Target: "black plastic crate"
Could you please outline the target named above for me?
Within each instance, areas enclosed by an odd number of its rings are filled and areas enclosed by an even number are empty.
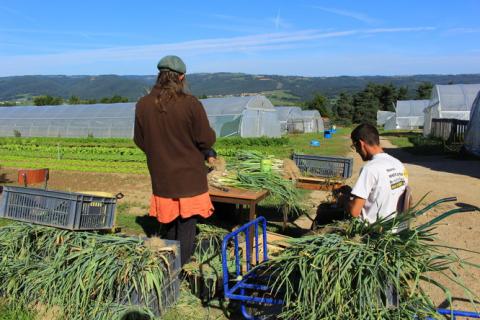
[[[3,192],[3,196],[0,205],[0,217],[20,221],[73,230],[94,230],[109,229],[113,228],[116,203],[117,199],[114,197],[105,197],[58,191],[19,187],[5,186]]]
[[[150,291],[145,300],[136,288],[128,292],[126,291],[122,291],[118,292],[117,302],[124,305],[139,306],[147,307],[155,316],[159,317],[163,316],[168,309],[174,305],[175,305],[178,300],[180,293],[181,252],[180,242],[178,241],[161,239],[168,247],[173,247],[175,251],[167,253],[166,271],[169,277],[165,280],[162,286],[160,297],[155,290]],[[159,263],[164,263],[164,260],[159,260]]]
[[[326,156],[305,155],[297,154],[293,154],[293,160],[302,173],[305,174],[317,177],[330,178],[341,178],[346,179],[351,177],[353,168],[353,158]]]

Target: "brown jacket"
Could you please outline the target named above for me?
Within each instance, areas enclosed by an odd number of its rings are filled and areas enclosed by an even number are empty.
[[[215,141],[215,133],[210,127],[206,113],[200,101],[191,95],[186,95],[173,100],[161,107],[155,104],[155,100],[158,93],[158,87],[155,86],[150,93],[139,100],[136,106],[135,117],[134,140],[137,146],[145,152],[152,185],[153,195],[169,198],[176,198],[196,196],[208,191],[207,170],[204,161],[204,152],[212,147]]]

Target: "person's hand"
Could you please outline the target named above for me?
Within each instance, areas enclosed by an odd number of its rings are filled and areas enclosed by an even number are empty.
[[[208,157],[207,161],[209,165],[213,167],[215,165],[216,159],[215,157]]]

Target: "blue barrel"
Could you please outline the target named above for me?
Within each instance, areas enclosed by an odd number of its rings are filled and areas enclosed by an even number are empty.
[[[329,130],[325,130],[324,133],[324,138],[328,139],[331,138],[331,131]]]
[[[311,140],[310,142],[310,146],[317,147],[321,146],[320,145],[320,142],[317,140]]]

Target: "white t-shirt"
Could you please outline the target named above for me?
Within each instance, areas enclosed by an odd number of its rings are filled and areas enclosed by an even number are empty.
[[[403,193],[408,182],[408,174],[403,164],[395,158],[385,153],[380,153],[373,156],[372,160],[368,161],[361,170],[359,177],[351,193],[357,197],[367,200],[363,208],[362,207],[361,218],[373,224],[379,217],[386,217],[397,211],[397,205],[400,197]]]

